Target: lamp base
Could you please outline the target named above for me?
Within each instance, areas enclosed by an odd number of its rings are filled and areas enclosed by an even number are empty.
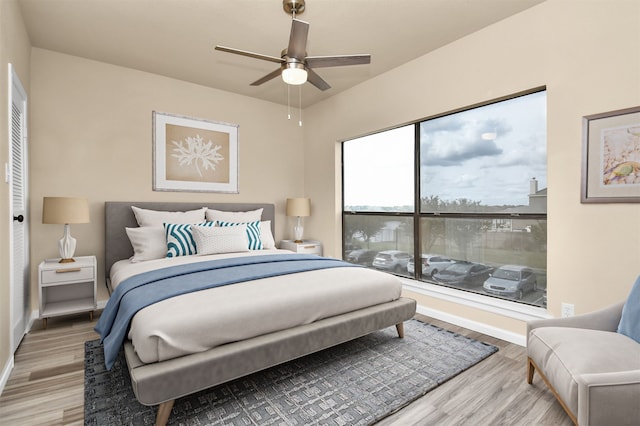
[[[76,242],[75,238],[71,237],[69,224],[65,224],[63,237],[59,241],[58,246],[61,259],[59,263],[69,263],[74,262],[73,255],[75,251],[76,246]]]
[[[300,216],[297,217],[297,223],[295,227],[294,225],[294,242],[297,243],[302,243],[303,241],[303,233],[304,227],[303,229],[302,221]]]

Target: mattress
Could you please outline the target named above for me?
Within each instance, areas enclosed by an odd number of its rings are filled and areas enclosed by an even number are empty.
[[[401,295],[401,283],[397,277],[383,272],[357,267],[338,267],[261,279],[185,294],[162,301],[141,310],[133,317],[128,335],[140,360],[145,363],[153,363],[207,350],[223,344],[247,339],[269,333],[311,323],[321,319],[396,300]],[[246,253],[226,253],[220,255],[198,256],[188,256],[133,263],[128,260],[118,261],[110,270],[111,285],[114,289],[128,277],[151,270],[175,265],[216,259],[250,255]],[[281,253],[291,255],[287,250],[263,250],[250,253],[254,256]]]

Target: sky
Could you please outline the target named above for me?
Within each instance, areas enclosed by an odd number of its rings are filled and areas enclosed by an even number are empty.
[[[527,205],[531,178],[537,178],[539,190],[546,187],[546,92],[537,93],[422,122],[420,126],[421,138],[421,196],[437,195],[442,199],[450,201],[462,198],[480,202],[484,205]],[[365,205],[386,207],[413,204],[413,124],[349,141],[344,144],[344,162],[352,167],[344,168],[345,206]]]

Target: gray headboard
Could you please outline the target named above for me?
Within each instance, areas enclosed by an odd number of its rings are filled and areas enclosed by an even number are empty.
[[[117,261],[129,258],[133,255],[133,249],[125,230],[126,227],[137,227],[138,225],[132,210],[132,206],[153,210],[170,211],[182,211],[193,210],[203,207],[224,211],[248,211],[263,208],[262,221],[271,220],[271,231],[275,236],[275,209],[274,204],[246,203],[203,203],[153,202],[105,202],[105,274],[108,279],[111,266]]]

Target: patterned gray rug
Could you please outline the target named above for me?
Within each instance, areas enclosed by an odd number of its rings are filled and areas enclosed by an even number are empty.
[[[497,351],[496,347],[414,320],[405,323],[405,339],[398,339],[395,326],[352,341],[177,400],[169,420],[170,425],[364,425],[372,424],[395,412],[461,372],[474,365]],[[122,351],[111,373],[105,370],[102,347],[97,340],[85,342],[85,425],[153,425],[157,408],[143,406],[137,402],[133,394],[124,356]]]

